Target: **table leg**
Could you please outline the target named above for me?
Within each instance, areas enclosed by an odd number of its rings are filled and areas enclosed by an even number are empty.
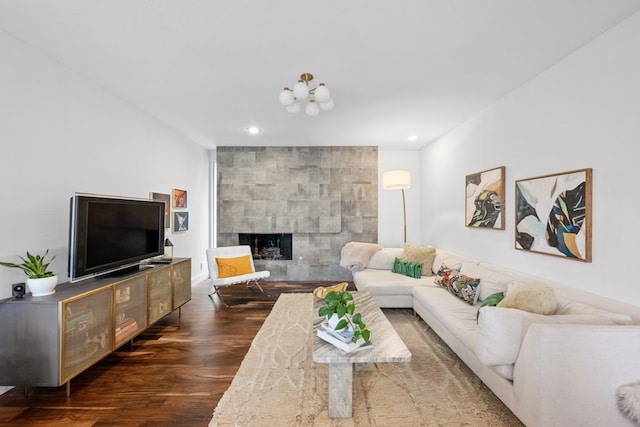
[[[334,418],[348,418],[352,417],[352,395],[353,387],[352,383],[353,375],[353,365],[350,363],[330,363],[328,375],[328,409],[329,417]]]

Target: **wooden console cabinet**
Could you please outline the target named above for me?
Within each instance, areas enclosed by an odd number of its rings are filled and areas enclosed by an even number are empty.
[[[67,395],[70,391],[70,380],[125,343],[130,341],[151,325],[180,307],[191,299],[191,258],[174,259],[170,264],[160,264],[118,277],[91,279],[77,283],[64,283],[57,286],[54,295],[33,298],[29,293],[22,300],[8,299],[0,302],[0,385],[50,386],[54,387],[67,384]]]

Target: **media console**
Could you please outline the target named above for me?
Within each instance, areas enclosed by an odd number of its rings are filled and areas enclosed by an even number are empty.
[[[127,342],[132,342],[134,338],[150,326],[187,302],[191,299],[191,258],[178,258],[167,264],[160,264],[118,277],[89,279],[78,283],[64,283],[57,286],[54,295],[33,298],[29,293],[21,300],[6,299],[0,303],[0,385],[9,386],[38,386],[55,387],[65,385],[70,396],[70,380]]]

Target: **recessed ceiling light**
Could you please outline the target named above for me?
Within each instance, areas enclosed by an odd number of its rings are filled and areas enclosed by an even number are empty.
[[[408,136],[408,140],[412,142],[417,140],[417,136],[412,134],[413,135],[410,135]]]
[[[261,132],[260,128],[259,128],[255,126],[251,126],[247,128],[247,132],[252,135],[256,135],[260,133]]]

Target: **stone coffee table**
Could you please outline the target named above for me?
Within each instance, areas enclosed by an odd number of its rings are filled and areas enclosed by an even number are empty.
[[[322,302],[314,304],[314,329],[313,362],[328,364],[328,408],[329,416],[333,418],[348,418],[352,416],[353,369],[364,370],[373,363],[388,362],[409,362],[411,358],[411,353],[382,312],[367,292],[353,292],[356,311],[362,313],[362,318],[371,333],[371,340],[373,348],[359,351],[349,354],[345,354],[329,343],[316,336],[316,329],[323,319],[318,316],[317,312]]]

